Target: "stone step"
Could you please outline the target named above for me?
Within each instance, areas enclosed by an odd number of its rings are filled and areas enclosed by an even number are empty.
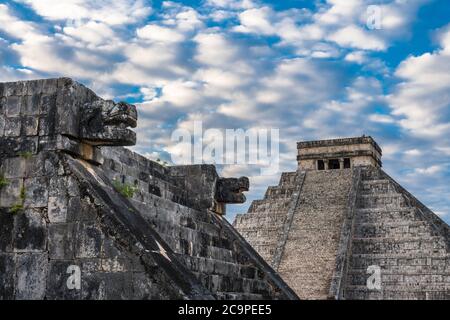
[[[450,300],[450,294],[449,290],[433,290],[411,289],[401,289],[386,287],[381,290],[370,290],[365,286],[349,286],[344,289],[344,298],[350,300],[354,299],[369,300],[439,300]]]
[[[266,212],[264,213],[275,212],[284,212],[288,209],[290,202],[290,198],[286,201],[275,201],[267,199],[268,200],[253,200],[253,201],[249,208],[248,213],[259,213]]]
[[[282,212],[260,212],[248,213],[237,216],[235,222],[235,226],[239,226],[239,229],[243,228],[250,229],[257,229],[262,227],[260,226],[268,227],[273,226],[282,225],[286,216],[286,213],[281,211]]]
[[[389,269],[382,269],[380,274],[382,287],[389,286],[404,286],[408,287],[420,285],[427,286],[427,287],[444,284],[450,287],[450,273],[431,270],[415,273],[404,270],[395,270],[395,272]],[[372,273],[367,273],[366,270],[350,270],[347,274],[347,283],[350,285],[359,285],[363,286],[366,285],[368,279],[371,277]]]
[[[352,238],[352,253],[358,254],[369,253],[398,253],[398,254],[411,252],[415,252],[445,253],[447,252],[446,241],[441,237],[429,237],[414,238],[412,237],[398,239],[396,238]]]
[[[279,235],[281,228],[280,226],[280,228],[264,229],[252,231],[244,230],[240,230],[241,235],[244,236],[245,239],[250,240],[251,238],[252,246],[256,246],[265,243],[277,243],[277,239]],[[264,240],[266,239],[271,239],[269,240]]]
[[[295,189],[295,187],[286,188],[282,187],[274,186],[269,186],[264,196],[264,200],[278,200],[276,201],[290,200]]]
[[[355,223],[380,223],[378,222],[388,223],[400,221],[407,221],[412,222],[417,221],[421,221],[422,217],[417,213],[415,208],[411,207],[404,207],[400,208],[357,208],[356,211]]]
[[[218,292],[214,295],[217,299],[218,300],[264,300],[265,298],[263,295],[259,294],[246,293],[232,292]]]
[[[386,178],[385,176],[380,169],[366,169],[361,171],[361,177],[362,181],[377,180],[382,180]]]
[[[373,265],[377,265],[381,267],[391,268],[391,267],[395,269],[395,266],[402,268],[412,267],[411,270],[414,270],[413,266],[431,266],[431,269],[444,270],[450,271],[450,256],[446,253],[428,254],[414,253],[415,252],[407,254],[375,254],[371,253],[367,254],[352,254],[350,258],[350,268],[361,269],[367,269],[368,266]]]
[[[137,169],[129,168],[123,173],[124,167],[119,170],[110,165],[116,160],[106,159],[105,166],[110,170],[105,170],[106,173],[111,180],[114,180],[120,183],[126,183],[127,185],[134,186],[139,191],[135,193],[135,198],[139,200],[140,193],[150,193],[163,198],[185,205],[189,196],[189,195],[185,188],[178,185],[176,180],[169,176],[169,174],[164,175],[158,174],[153,175],[145,172],[141,172]]]
[[[399,193],[381,193],[379,194],[359,194],[357,198],[357,203],[356,201],[357,208],[392,208],[405,207],[409,205],[403,195]]]
[[[354,232],[354,237],[359,238],[391,237],[410,237],[414,235],[419,237],[424,236],[437,236],[430,225],[423,221],[402,221],[400,222],[389,222],[385,223],[383,222],[355,223]]]
[[[296,182],[297,173],[295,172],[283,172],[281,175],[279,183],[280,188],[281,187],[291,187],[295,186]]]
[[[378,179],[376,180],[367,180],[361,181],[361,183],[359,191],[360,194],[377,194],[396,193],[397,191],[394,185],[387,179]]]

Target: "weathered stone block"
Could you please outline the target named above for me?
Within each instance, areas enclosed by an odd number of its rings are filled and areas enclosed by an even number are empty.
[[[138,273],[133,273],[133,285],[134,299],[143,300],[149,300],[147,299],[153,300],[161,298],[161,293],[159,289],[148,277],[145,273],[140,272]]]
[[[37,177],[33,178],[25,179],[24,185],[25,191],[25,198],[24,205],[27,207],[47,207],[48,203],[48,181],[47,177]]]
[[[15,82],[5,83],[4,86],[4,95],[7,96],[20,96],[24,95],[26,89],[25,88],[25,82],[21,81],[17,81],[19,82]]]
[[[28,95],[23,97],[21,108],[21,114],[24,115],[31,116],[35,116],[39,114],[39,112],[40,94],[31,94],[33,95]]]
[[[65,261],[50,261],[47,282],[47,291],[46,298],[50,300],[77,300],[81,298],[81,289],[79,290],[75,288],[74,289],[70,289],[67,284],[68,280],[71,275],[68,271],[69,266],[76,266],[80,267],[81,275],[81,283],[83,287],[83,279],[84,275],[81,269],[81,265],[76,261],[70,260]]]
[[[15,216],[14,243],[14,250],[17,252],[42,251],[46,250],[46,244],[47,234],[46,223],[41,212],[35,209],[27,209]]]
[[[48,231],[48,240],[49,254],[51,259],[70,259],[74,258],[74,240],[75,242],[74,233],[74,224],[70,223],[66,223],[64,224],[50,224]]]
[[[39,95],[42,91],[42,81],[27,81],[25,85],[26,91],[26,95],[28,96]]]
[[[47,254],[41,253],[25,253],[16,255],[16,280],[15,299],[43,299],[46,292],[46,283],[48,268],[48,258]]]
[[[68,201],[67,210],[67,220],[70,221],[78,221],[82,220],[91,221],[95,221],[96,217],[96,216],[95,212],[87,212],[81,211],[82,209],[80,197],[69,197]]]
[[[3,117],[1,113],[1,108],[0,111],[0,137],[3,137],[4,135],[5,122],[5,118]]]
[[[21,178],[25,177],[26,173],[26,160],[22,157],[15,157],[11,158],[8,158],[4,159],[1,166],[1,170],[3,173],[5,178],[9,179],[12,178]]]
[[[77,258],[93,258],[101,256],[101,250],[103,238],[101,231],[94,223],[85,222],[81,222],[76,224],[76,236],[75,253]]]
[[[13,205],[22,203],[21,196],[20,197],[22,186],[23,188],[23,179],[16,178],[14,179],[10,178],[12,179],[8,179],[8,184],[2,188],[0,190],[0,207],[12,207]]]
[[[121,300],[132,299],[133,295],[133,289],[132,272],[121,272],[119,273],[103,273],[97,274],[104,284],[105,290],[105,298],[108,300]]]
[[[106,300],[106,287],[101,273],[96,273],[84,272],[82,278],[82,282],[81,299],[88,300]]]
[[[37,135],[38,131],[38,120],[40,120],[36,117],[28,116],[26,117],[22,117],[22,123],[21,125],[22,135],[29,136],[33,136]]]
[[[7,208],[0,208],[0,252],[12,252],[13,243],[14,221],[14,215],[11,214]]]
[[[67,191],[69,196],[71,197],[75,197],[80,195],[79,184],[77,180],[72,176],[67,176],[66,179]]]
[[[21,132],[21,118],[19,117],[8,117],[6,118],[5,119],[4,132],[4,136],[9,137],[19,137]]]
[[[15,117],[19,116],[22,102],[22,97],[18,96],[9,96],[7,99],[6,105],[5,108],[5,115],[8,117]]]
[[[6,254],[0,253],[0,300],[10,300],[14,299],[14,290],[15,268],[15,255],[11,254]],[[1,233],[0,236],[1,239]]]
[[[48,216],[50,223],[62,223],[67,222],[68,200],[68,198],[63,194],[59,195],[61,196],[52,196],[48,198]]]

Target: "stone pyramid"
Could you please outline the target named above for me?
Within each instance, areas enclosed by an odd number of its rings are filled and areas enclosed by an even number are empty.
[[[371,137],[364,137],[302,142],[298,143],[298,171],[282,173],[279,185],[268,187],[263,200],[254,200],[246,214],[238,215],[233,225],[302,299],[450,299],[450,229],[448,225],[381,169],[381,149]]]

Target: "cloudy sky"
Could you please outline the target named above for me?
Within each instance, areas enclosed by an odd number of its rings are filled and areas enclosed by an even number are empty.
[[[190,128],[194,120],[202,120],[204,128],[280,128],[281,171],[293,171],[296,167],[296,141],[363,135],[372,135],[383,148],[384,169],[449,223],[450,218],[450,7],[447,0],[291,0],[275,1],[241,0],[155,1],[139,0],[11,0],[0,2],[0,81],[61,76],[69,76],[87,85],[102,97],[136,103],[139,110],[138,145],[133,149],[154,159],[159,158],[170,162],[170,153],[178,150],[171,140],[171,133],[178,128]],[[251,191],[248,195],[249,200],[260,198],[269,184],[277,184],[280,175],[262,177],[254,166],[226,166],[220,168],[224,176],[250,175]],[[236,212],[245,212],[249,203],[232,207],[228,216],[231,221]],[[370,5],[377,5],[374,19]]]

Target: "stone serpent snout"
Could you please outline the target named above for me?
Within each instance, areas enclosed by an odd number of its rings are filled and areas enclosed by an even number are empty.
[[[219,178],[216,188],[216,197],[215,197],[218,202],[225,203],[244,203],[246,200],[246,196],[242,193],[249,190],[249,179],[246,177],[241,177],[239,178]]]
[[[104,117],[104,123],[107,125],[118,125],[122,127],[130,127],[135,128],[137,125],[137,111],[135,106],[124,102],[121,102],[112,104],[112,109],[106,110]]]
[[[94,145],[106,145],[127,146],[136,144],[136,133],[129,128],[135,128],[137,125],[137,111],[135,106],[124,102],[116,103],[110,100],[97,100],[84,106],[82,115],[80,133],[81,131],[81,138],[88,143]]]

